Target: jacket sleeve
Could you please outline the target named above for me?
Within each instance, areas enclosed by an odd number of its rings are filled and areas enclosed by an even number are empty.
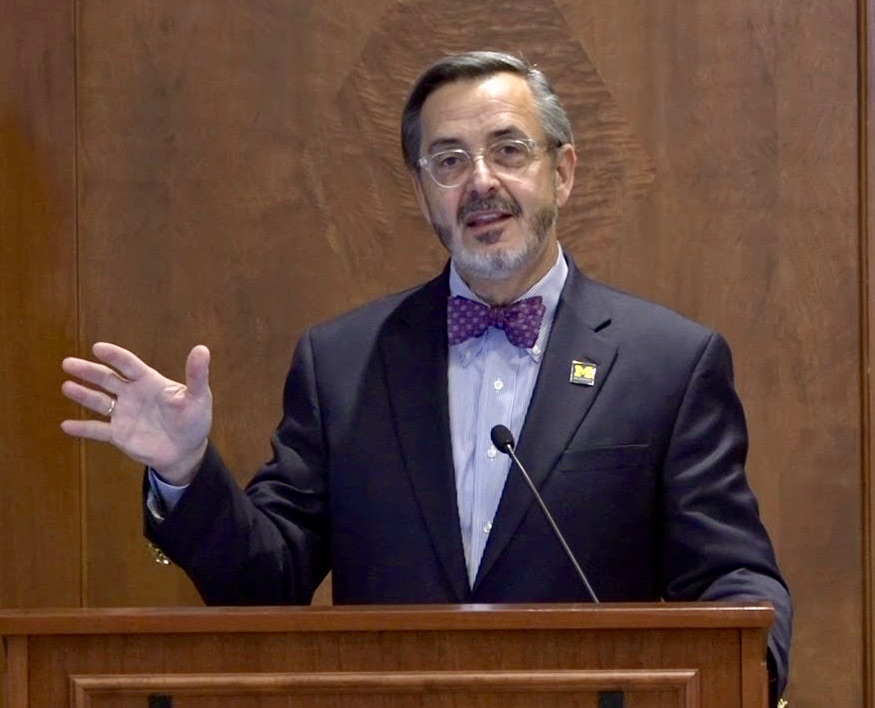
[[[297,347],[284,390],[283,419],[271,438],[273,457],[254,477],[243,491],[211,442],[202,465],[187,491],[165,519],[159,522],[145,509],[146,536],[189,575],[207,605],[306,604],[328,571],[330,563],[325,471],[326,456],[309,333],[305,333]]]
[[[777,615],[769,636],[770,666],[774,673],[773,692],[780,696],[787,679],[792,618],[790,594],[779,570],[768,534],[760,519],[758,505],[748,482],[744,466],[748,439],[743,411],[734,387],[731,357],[727,343],[717,334],[712,332],[694,366],[677,416],[666,456],[662,481],[665,498],[664,548],[662,562],[666,595],[669,599],[726,601],[743,600],[770,601]]]

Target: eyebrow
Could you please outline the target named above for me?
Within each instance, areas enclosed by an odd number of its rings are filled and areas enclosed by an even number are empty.
[[[446,137],[442,138],[437,138],[428,144],[426,155],[440,149],[457,148],[464,148],[465,142],[459,138],[451,137]],[[488,134],[487,139],[489,143],[505,138],[530,138],[527,134],[518,127],[513,126],[493,131]]]

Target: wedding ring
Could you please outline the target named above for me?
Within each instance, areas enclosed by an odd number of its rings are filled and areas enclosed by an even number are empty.
[[[108,408],[104,414],[105,417],[111,417],[114,411],[116,404],[116,400],[115,398],[111,398],[111,400],[110,404]]]

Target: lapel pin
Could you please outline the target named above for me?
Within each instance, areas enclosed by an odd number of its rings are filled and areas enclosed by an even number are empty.
[[[597,369],[596,365],[591,362],[579,361],[573,360],[571,367],[570,383],[579,385],[594,386]]]

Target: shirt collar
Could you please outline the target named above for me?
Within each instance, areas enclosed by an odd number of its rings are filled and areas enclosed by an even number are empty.
[[[562,290],[568,274],[568,267],[560,244],[556,261],[549,271],[536,283],[517,299],[540,296],[545,307],[545,311],[538,337],[533,347],[525,350],[535,361],[540,361],[547,343]],[[457,271],[455,264],[451,259],[449,279],[450,296],[461,296],[488,305],[469,288]],[[458,345],[453,345],[463,354],[462,361],[467,361],[478,353],[482,347],[484,338],[483,336],[470,339]]]

